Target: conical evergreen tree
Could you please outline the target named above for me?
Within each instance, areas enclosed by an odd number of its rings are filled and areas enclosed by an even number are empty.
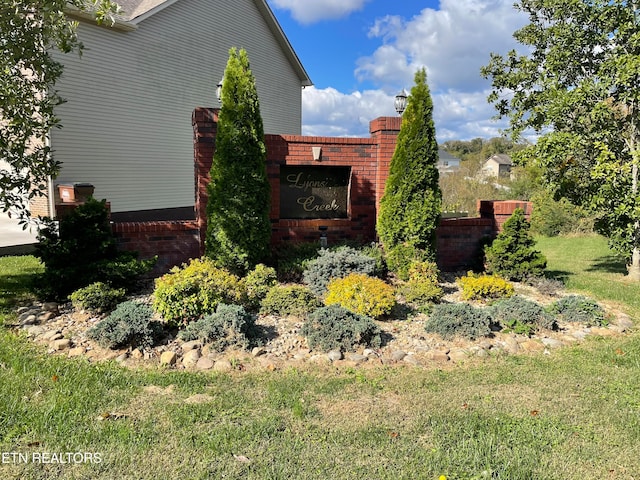
[[[415,74],[415,85],[411,90],[403,117],[395,151],[391,161],[389,175],[381,201],[377,227],[378,234],[386,250],[389,251],[399,245],[403,245],[426,251],[431,257],[435,257],[435,234],[441,212],[442,196],[439,184],[439,174],[437,169],[438,155],[435,128],[432,116],[433,106],[424,67]]]
[[[269,215],[270,205],[270,187],[266,171],[266,151],[263,127],[255,81],[249,66],[247,51],[231,48],[225,72],[222,90],[222,106],[220,110],[216,141],[216,149],[210,173],[210,182],[207,189],[209,197],[207,208],[208,224],[205,247],[206,255],[220,265],[240,274],[244,273],[268,256],[271,231]]]
[[[526,218],[522,209],[518,208],[505,222],[501,231],[491,245],[485,249],[486,267],[489,272],[498,274],[508,279],[517,281],[525,279],[530,276],[542,276],[546,265],[546,259],[541,252],[534,249],[535,241],[529,232],[530,225]]]

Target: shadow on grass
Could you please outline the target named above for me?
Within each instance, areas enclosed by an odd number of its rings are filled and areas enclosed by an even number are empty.
[[[544,274],[545,277],[551,279],[560,281],[565,284],[566,284],[570,276],[574,275],[573,273],[565,271],[559,270],[546,270]]]
[[[612,255],[605,256],[594,259],[590,267],[585,270],[588,272],[602,272],[618,274],[627,274],[627,269],[624,260],[618,256]]]
[[[0,275],[0,310],[10,309],[22,300],[33,296],[33,274],[16,274],[14,275]]]

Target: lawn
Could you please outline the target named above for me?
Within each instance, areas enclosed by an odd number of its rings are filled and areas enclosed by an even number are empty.
[[[262,479],[436,479],[443,474],[448,479],[635,479],[640,471],[640,336],[635,333],[624,338],[595,338],[576,347],[553,351],[551,355],[493,356],[478,362],[422,370],[403,365],[360,368],[308,367],[269,372],[189,373],[157,369],[130,371],[112,363],[97,364],[51,356],[7,330],[0,330],[0,472],[3,478],[28,479],[174,479],[239,478]],[[564,277],[572,290],[586,292],[602,301],[615,302],[636,317],[639,310],[640,287],[624,282],[620,263],[611,258],[601,237],[538,239],[553,275]],[[8,307],[16,297],[26,295],[25,280],[39,265],[30,257],[0,257],[0,318],[9,316]]]

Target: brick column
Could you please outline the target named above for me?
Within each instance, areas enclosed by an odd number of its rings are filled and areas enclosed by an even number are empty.
[[[377,167],[375,188],[376,212],[376,217],[379,210],[379,204],[384,192],[385,185],[389,174],[389,169],[392,157],[394,153],[402,121],[402,117],[380,117],[370,122],[370,133],[377,146],[377,156],[376,163]]]
[[[207,191],[207,186],[210,179],[209,174],[211,167],[215,150],[215,140],[217,132],[217,126],[219,109],[215,108],[211,108],[197,107],[192,114],[192,124],[194,132],[194,157],[195,191],[195,213],[200,236],[200,255],[204,255],[204,242],[206,234],[207,221],[206,208],[208,198]]]

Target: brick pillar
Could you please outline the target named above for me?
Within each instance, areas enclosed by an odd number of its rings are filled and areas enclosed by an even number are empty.
[[[394,153],[402,121],[402,117],[380,117],[370,122],[370,133],[377,146],[376,173],[375,195],[376,213],[376,218],[378,213],[380,200],[384,192],[385,184],[389,174],[389,169],[392,157]]]
[[[195,213],[200,236],[200,255],[204,255],[204,242],[206,234],[207,221],[206,208],[208,198],[207,191],[207,186],[210,179],[209,174],[211,167],[215,150],[215,140],[217,132],[217,126],[219,109],[213,108],[198,107],[193,111],[192,118],[192,124],[194,132],[194,156],[195,190]]]

